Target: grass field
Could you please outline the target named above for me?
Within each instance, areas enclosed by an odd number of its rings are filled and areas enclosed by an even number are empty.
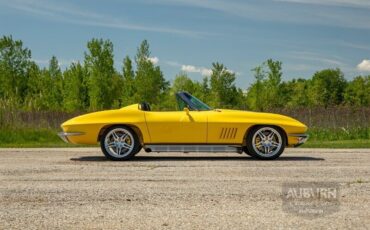
[[[0,129],[0,147],[60,147],[65,147],[70,145],[63,142],[57,135],[57,130],[51,129],[39,129],[25,128],[21,129],[19,128],[15,129],[11,129]]]
[[[354,139],[356,140],[351,140],[323,141],[308,140],[305,144],[300,147],[303,148],[370,148],[370,140],[368,139]]]
[[[310,139],[301,147],[306,148],[370,148],[370,128],[335,129],[330,129],[314,128],[309,130]],[[0,129],[0,147],[79,147],[77,146],[84,147],[83,145],[73,145],[64,143],[57,135],[58,129],[34,128],[18,128],[16,129]]]

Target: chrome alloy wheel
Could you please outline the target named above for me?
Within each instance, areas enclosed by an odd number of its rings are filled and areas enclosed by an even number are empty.
[[[252,139],[252,145],[255,152],[259,155],[263,157],[269,157],[273,156],[279,152],[283,145],[282,140],[281,134],[275,129],[271,127],[262,127],[255,132]]]
[[[106,150],[109,154],[110,155],[117,158],[123,158],[128,155],[133,151],[135,143],[134,139],[131,133],[127,130],[123,128],[115,128],[110,131],[105,137],[104,144],[104,146]]]

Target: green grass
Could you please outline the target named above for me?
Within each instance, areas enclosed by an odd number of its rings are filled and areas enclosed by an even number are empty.
[[[352,128],[334,128],[336,129],[330,128],[309,128],[308,134],[310,135],[310,139],[308,140],[317,141],[323,141],[328,142],[326,141],[348,140],[358,140],[360,139],[365,140],[369,140],[370,138],[370,127],[356,127]]]
[[[370,140],[368,139],[356,139],[354,140],[346,140],[326,141],[318,141],[312,140],[314,141],[308,140],[303,146],[302,144],[301,148],[370,148]]]
[[[0,136],[1,144],[13,144],[36,143],[56,143],[60,142],[60,138],[56,135],[57,131],[50,129],[44,129],[22,128],[17,128],[15,129],[7,128],[5,129],[1,129],[0,132]]]
[[[60,130],[48,129],[21,128],[13,129],[8,128],[6,129],[0,129],[0,147],[10,148],[17,147],[84,147],[84,145],[76,145],[64,143],[57,135]]]
[[[335,129],[314,128],[309,130],[310,138],[302,147],[305,148],[370,148],[370,128]],[[0,130],[0,147],[84,147],[87,145],[76,145],[64,143],[57,135],[58,130],[52,129],[19,128],[4,128]]]
[[[332,129],[322,128],[310,128],[308,132],[310,136],[308,142],[301,146],[304,148],[370,148],[370,127],[357,127],[355,128],[347,128],[349,129],[343,128]]]

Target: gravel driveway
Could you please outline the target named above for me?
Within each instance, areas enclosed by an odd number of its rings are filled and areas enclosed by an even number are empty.
[[[187,229],[308,228],[361,228],[365,229],[370,227],[370,149],[289,149],[276,161],[257,161],[245,155],[221,153],[195,154],[173,153],[139,153],[134,160],[126,162],[114,162],[105,160],[98,148],[56,148],[54,149],[0,149],[0,229],[17,228],[37,229],[44,228],[77,229],[85,228],[102,229]],[[321,185],[334,184],[338,187],[337,209],[314,216],[295,212],[284,207],[284,183],[299,184],[298,182],[321,182]]]

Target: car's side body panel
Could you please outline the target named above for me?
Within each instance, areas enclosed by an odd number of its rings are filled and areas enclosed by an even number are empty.
[[[117,110],[110,110],[92,113],[76,117],[69,120],[62,124],[63,131],[67,133],[71,132],[75,132],[84,133],[84,135],[77,135],[68,137],[68,139],[71,143],[82,144],[97,144],[99,133],[106,127],[112,125],[124,124],[140,130],[140,135],[143,141],[143,142],[150,141],[150,138],[146,124],[144,112],[138,109],[138,105],[134,104]]]
[[[183,111],[159,112],[149,111],[145,113],[145,117],[147,124],[149,134],[151,138],[150,142],[145,143],[157,143],[155,144],[164,143],[206,143],[207,137],[207,116],[204,112],[194,111],[190,111],[187,113]]]
[[[256,125],[268,125],[277,126],[283,129],[288,136],[288,144],[293,145],[297,144],[297,138],[289,137],[289,134],[294,133],[305,133],[307,129],[305,125],[298,121],[289,117],[277,114],[265,113],[231,110],[214,110],[212,111],[208,111],[208,143],[242,144],[245,139],[245,135],[249,128]]]
[[[208,134],[207,143],[233,144],[237,144],[241,145],[245,136],[245,132],[250,126],[249,118],[243,114],[239,113],[235,111],[235,113],[231,113],[226,110],[214,110],[208,112]]]

